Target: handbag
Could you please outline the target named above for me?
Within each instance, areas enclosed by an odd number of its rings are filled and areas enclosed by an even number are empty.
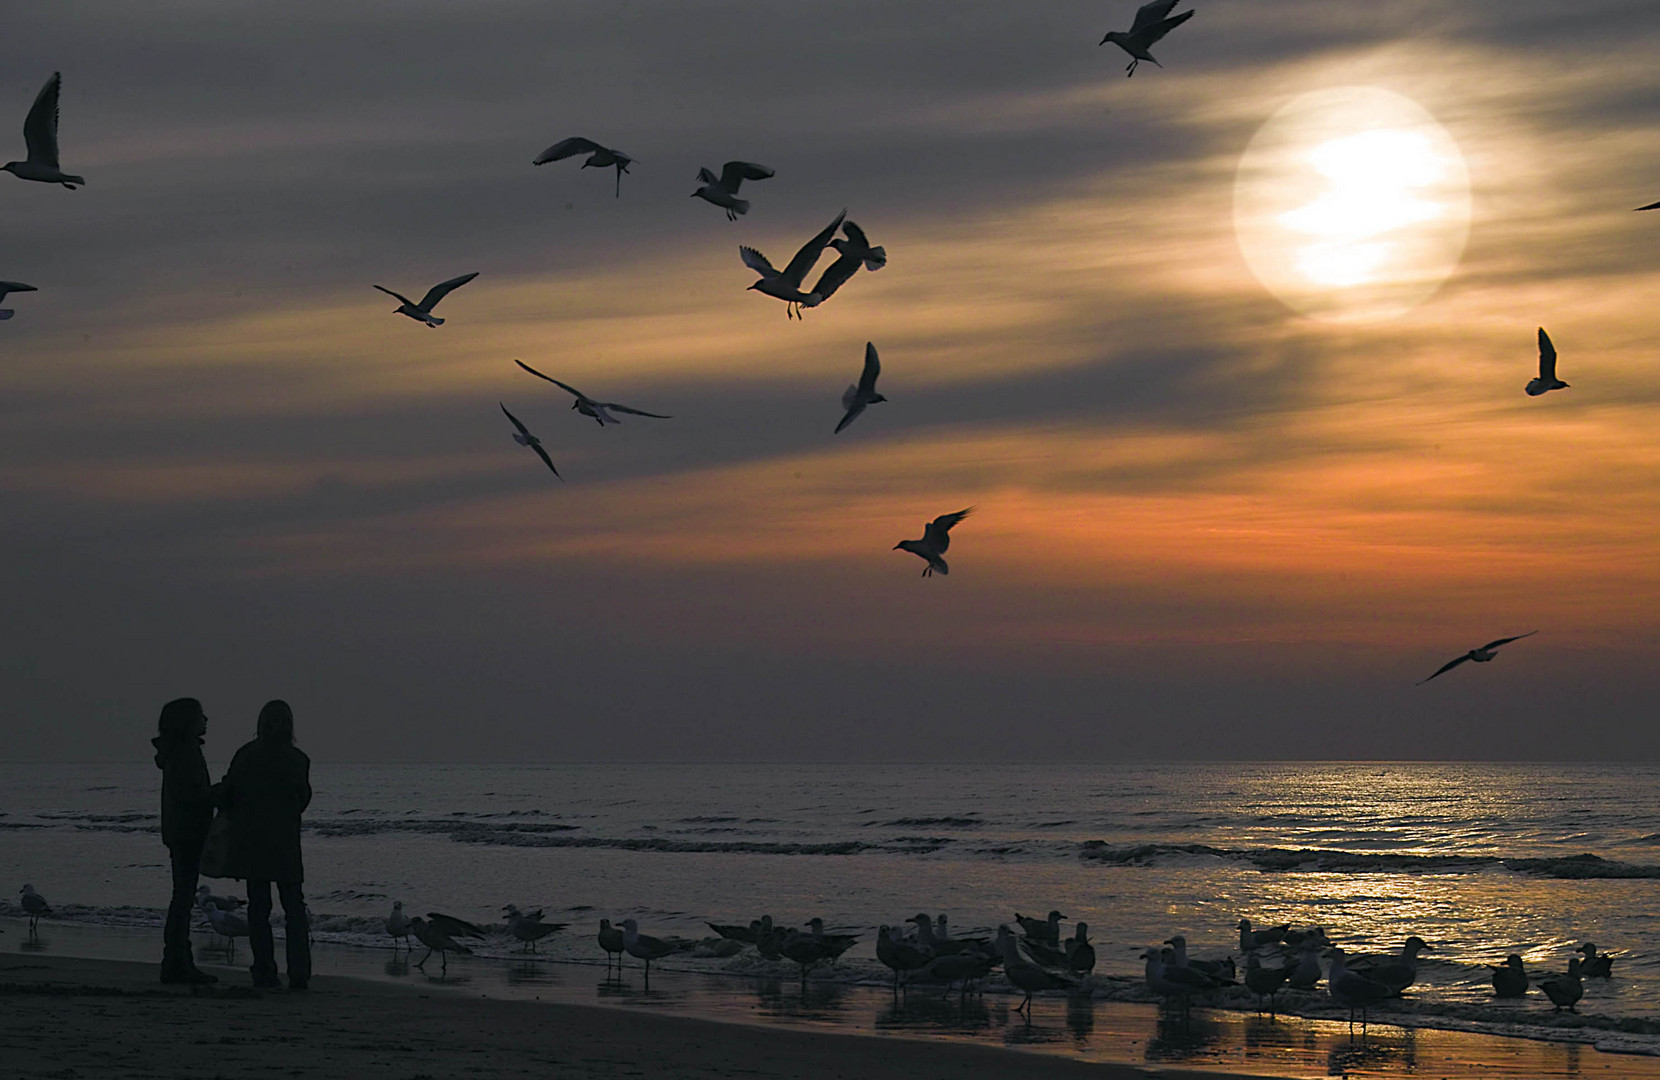
[[[231,865],[231,816],[223,810],[217,810],[211,822],[202,849],[199,872],[202,877],[227,878],[236,876]]]

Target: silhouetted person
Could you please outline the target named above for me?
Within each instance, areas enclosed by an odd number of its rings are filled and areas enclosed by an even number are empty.
[[[303,990],[308,984],[311,970],[307,917],[302,891],[303,873],[300,842],[300,815],[310,802],[309,757],[294,745],[292,710],[284,700],[268,701],[259,714],[256,738],[237,750],[223,783],[222,804],[231,818],[231,863],[247,885],[253,986],[279,987],[269,918],[272,905],[271,885],[276,883],[286,922],[286,956],[290,990]]]
[[[194,907],[202,852],[212,818],[213,794],[209,772],[202,749],[207,719],[197,698],[181,698],[168,702],[160,712],[154,762],[163,772],[161,799],[161,832],[171,857],[172,893],[164,930],[164,951],[161,973],[162,983],[214,983],[217,977],[195,968],[190,939],[190,923]]]

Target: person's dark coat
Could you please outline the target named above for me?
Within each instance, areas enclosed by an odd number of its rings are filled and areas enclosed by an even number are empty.
[[[227,772],[220,801],[230,818],[230,862],[234,877],[294,884],[303,882],[299,818],[313,796],[309,781],[309,757],[291,743],[256,739],[239,748]]]
[[[200,851],[208,832],[213,810],[213,797],[210,775],[202,749],[203,739],[192,735],[181,738],[156,737],[152,742],[156,749],[155,764],[163,771],[161,821],[162,840],[169,849]]]

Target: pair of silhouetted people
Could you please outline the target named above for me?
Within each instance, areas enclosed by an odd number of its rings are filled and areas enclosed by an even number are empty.
[[[202,748],[207,718],[196,698],[181,698],[164,705],[158,726],[155,762],[163,770],[162,833],[172,859],[173,891],[164,933],[163,983],[200,983],[217,981],[195,967],[188,935],[202,857],[215,805],[230,821],[226,875],[246,880],[253,983],[257,987],[279,988],[271,928],[272,884],[276,885],[286,920],[286,956],[290,990],[306,989],[311,969],[300,840],[300,816],[311,799],[308,756],[294,745],[292,709],[283,700],[268,701],[259,714],[256,737],[237,751],[221,784],[211,785]]]

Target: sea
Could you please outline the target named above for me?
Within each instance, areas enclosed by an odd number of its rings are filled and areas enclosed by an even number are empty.
[[[711,956],[709,923],[745,925],[764,914],[787,926],[821,916],[829,931],[862,938],[839,964],[813,972],[812,984],[885,988],[892,977],[874,958],[875,927],[948,912],[954,936],[987,935],[1019,914],[1086,922],[1098,956],[1092,995],[1101,1001],[1148,1001],[1141,953],[1180,932],[1197,958],[1238,956],[1236,922],[1320,928],[1351,953],[1394,953],[1410,934],[1431,944],[1409,996],[1385,1008],[1390,1023],[1574,1041],[1628,1053],[1660,1054],[1660,765],[1375,763],[334,765],[316,761],[303,845],[314,938],[336,951],[378,957],[394,948],[382,922],[396,899],[412,914],[436,911],[499,927],[507,903],[571,925],[541,944],[542,963],[601,964],[595,933],[599,918],[638,920],[643,933],[684,939],[688,948],[657,967],[707,978],[790,980],[796,969],[755,955]],[[54,906],[53,926],[123,933],[161,926],[169,880],[158,832],[159,772],[147,765],[0,765],[0,914],[18,917],[17,888],[31,882]],[[1488,966],[1518,953],[1535,978],[1561,970],[1583,941],[1616,955],[1613,978],[1589,980],[1577,1017],[1557,1016],[1536,990],[1521,1001],[1494,1000]],[[1282,996],[1281,1009],[1329,1018],[1345,1015],[1323,994]],[[519,942],[494,934],[467,963],[515,960]],[[1253,1009],[1242,988],[1214,999],[1222,1009]],[[238,882],[213,881],[216,892],[238,892]]]

